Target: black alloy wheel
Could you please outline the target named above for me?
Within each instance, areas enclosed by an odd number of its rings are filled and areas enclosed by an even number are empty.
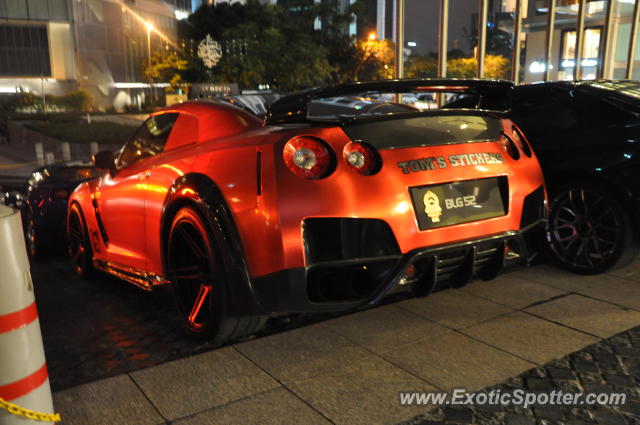
[[[69,254],[75,271],[77,275],[85,279],[92,277],[94,273],[93,260],[93,255],[86,224],[81,210],[78,204],[73,204],[69,209],[67,221],[67,230]]]
[[[24,225],[24,230],[25,242],[28,256],[30,260],[37,258],[41,253],[39,249],[37,237],[38,237],[37,232],[35,221],[31,213],[27,211],[25,214]]]
[[[194,207],[186,206],[178,210],[172,220],[168,238],[167,257],[166,267],[178,313],[179,320],[188,334],[197,338],[205,338],[214,344],[220,344],[258,331],[265,325],[266,316],[246,316],[236,317],[228,314],[228,284],[233,272],[229,266],[231,262],[228,249],[221,245],[226,238],[221,234],[215,237],[214,229],[206,224],[201,214]]]
[[[173,284],[174,297],[180,318],[188,333],[197,336],[210,336],[215,334],[224,315],[224,304],[222,299],[224,292],[225,276],[224,269],[210,237],[206,225],[198,213],[193,208],[185,207],[178,211],[173,220],[170,231],[167,255],[168,265],[168,274]]]
[[[597,274],[611,269],[625,266],[637,256],[638,244],[635,230],[624,207],[620,201],[597,184],[589,185],[576,183],[558,190],[552,200],[551,205],[547,238],[554,256],[561,266],[574,272],[584,274]]]

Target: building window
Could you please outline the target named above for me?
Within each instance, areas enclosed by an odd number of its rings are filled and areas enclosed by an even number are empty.
[[[68,20],[67,0],[0,0],[0,18],[7,19],[49,20]]]
[[[582,79],[595,79],[600,65],[600,48],[602,27],[585,29],[584,34],[584,40],[581,63],[582,71]],[[576,30],[567,30],[562,33],[560,65],[560,79],[571,79],[575,62],[576,34]]]
[[[0,76],[7,77],[38,77],[42,76],[49,77],[51,73],[47,29],[45,26],[23,25],[12,25],[0,24]]]

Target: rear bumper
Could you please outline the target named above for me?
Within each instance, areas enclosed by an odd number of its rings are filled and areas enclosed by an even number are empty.
[[[335,312],[358,309],[379,303],[383,298],[394,293],[409,292],[417,296],[426,296],[435,290],[462,286],[473,279],[479,278],[485,280],[491,279],[508,269],[527,266],[535,255],[528,240],[536,238],[544,230],[545,219],[538,219],[519,231],[511,231],[479,239],[437,246],[419,248],[404,254],[385,253],[380,256],[318,262],[306,267],[288,269],[253,279],[253,286],[260,305],[266,310],[273,313],[290,313]]]

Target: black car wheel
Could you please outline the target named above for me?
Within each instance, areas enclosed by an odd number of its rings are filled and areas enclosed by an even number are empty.
[[[35,222],[30,212],[26,212],[24,219],[24,231],[25,241],[27,252],[29,259],[35,259],[40,254],[40,250],[38,250],[36,234],[37,232]]]
[[[230,317],[227,313],[227,286],[229,273],[225,266],[224,251],[213,244],[217,239],[213,236],[210,227],[206,225],[200,214],[192,207],[183,207],[174,215],[169,233],[167,255],[167,273],[172,283],[173,294],[180,322],[191,336],[212,338],[214,343],[222,343],[230,339],[234,339],[245,334],[254,332],[264,324],[264,319],[255,317]]]
[[[79,276],[86,279],[92,277],[95,271],[93,264],[93,255],[85,220],[81,210],[77,203],[72,205],[69,210],[67,222],[67,230],[69,254],[75,271]]]
[[[553,255],[560,265],[574,272],[585,274],[594,274],[625,266],[638,255],[638,240],[628,214],[619,200],[598,184],[588,185],[575,183],[557,190],[552,198],[547,236]]]

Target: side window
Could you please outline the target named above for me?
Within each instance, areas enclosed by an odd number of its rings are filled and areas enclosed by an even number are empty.
[[[122,149],[116,163],[118,169],[121,169],[136,162],[141,159],[157,155],[162,152],[174,124],[178,116],[178,113],[168,113],[150,117],[136,132],[126,145]]]

